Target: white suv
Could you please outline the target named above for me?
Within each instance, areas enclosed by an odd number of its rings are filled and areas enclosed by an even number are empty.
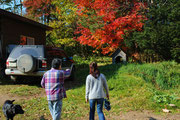
[[[21,76],[43,76],[43,75],[47,70],[51,69],[51,63],[54,58],[58,58],[62,59],[62,69],[67,70],[65,69],[69,69],[71,70],[71,74],[69,77],[69,79],[73,80],[74,78],[74,73],[75,69],[74,62],[72,59],[72,57],[68,57],[65,53],[64,50],[58,48],[52,47],[47,47],[43,45],[18,45],[12,50],[6,62],[6,66],[5,73],[6,75],[10,75],[10,77],[13,81],[17,81],[17,78]]]

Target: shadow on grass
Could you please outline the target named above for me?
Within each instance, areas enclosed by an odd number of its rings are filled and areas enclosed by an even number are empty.
[[[158,120],[152,117],[148,117],[149,119],[150,120]]]
[[[41,78],[39,77],[33,77],[29,76],[27,77],[21,76],[19,79],[18,77],[18,81],[15,82],[11,80],[9,76],[3,75],[1,73],[0,78],[0,85],[19,85],[17,84],[21,85],[25,85],[36,86],[40,87]]]
[[[89,75],[89,65],[87,64],[83,66],[87,66],[85,67],[77,66],[76,69],[77,67],[76,71],[75,76],[76,74],[75,78],[75,81],[66,81],[65,84],[66,89],[75,89],[80,87],[85,86],[86,80],[87,75]],[[100,72],[104,74],[106,77],[107,81],[113,76],[115,75],[118,70],[123,65],[121,64],[108,64],[110,65],[99,66],[99,68]]]
[[[87,75],[89,75],[89,66],[88,64],[85,64],[81,65],[76,65],[75,77],[75,81],[65,80],[65,87],[68,91],[68,89],[73,89],[78,88],[85,85]],[[41,82],[41,78],[35,77],[20,77],[19,81],[17,82],[16,83],[11,80],[10,80],[9,76],[4,76],[6,77],[1,77],[0,80],[0,85],[12,85],[16,84],[16,85],[20,84],[20,85],[24,84],[25,85],[41,87],[40,82]],[[113,76],[115,75],[118,70],[122,65],[123,64],[108,64],[110,65],[99,66],[99,68],[100,72],[104,74],[106,77],[107,81]]]

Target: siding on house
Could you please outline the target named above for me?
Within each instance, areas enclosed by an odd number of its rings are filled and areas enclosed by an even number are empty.
[[[35,41],[30,43],[34,43],[36,45],[45,45],[46,43],[46,32],[47,30],[51,30],[52,28],[43,24],[37,22],[24,17],[18,15],[4,10],[0,9],[0,56],[2,60],[0,64],[1,64],[0,67],[2,66],[2,62],[3,60],[3,66],[5,65],[5,61],[7,57],[7,46],[11,44],[15,44],[17,45],[21,43],[21,37],[23,36],[32,38]]]
[[[20,43],[20,39],[21,35],[31,37],[35,39],[35,44],[45,44],[46,42],[46,32],[45,34],[46,30],[39,27],[30,25],[31,24],[27,24],[23,22],[17,20],[7,19],[9,18],[4,18],[3,21],[3,37],[4,35],[3,40],[5,41],[3,45],[5,45],[5,46],[9,44],[18,44]]]

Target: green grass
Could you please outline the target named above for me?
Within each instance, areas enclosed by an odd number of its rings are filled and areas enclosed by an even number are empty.
[[[156,87],[160,89],[164,89],[177,88],[180,84],[180,65],[175,62],[161,62],[163,63],[146,64],[139,65],[133,64],[129,67],[128,68],[129,73],[133,73],[136,76],[138,76],[142,78],[147,82],[151,82]]]
[[[106,59],[107,62],[104,62],[100,59],[96,59],[97,62],[101,62],[99,69],[105,75],[107,79],[110,92],[110,100],[112,108],[110,112],[104,111],[106,116],[118,115],[123,112],[132,111],[153,110],[154,112],[162,114],[162,110],[166,107],[171,110],[173,114],[180,112],[180,76],[180,65],[174,62],[168,62],[145,64],[132,64],[120,65],[122,64],[111,65],[109,59]],[[72,120],[87,119],[89,112],[89,104],[85,102],[85,83],[86,77],[89,73],[88,64],[96,58],[92,58],[86,61],[81,60],[78,58],[82,62],[78,62],[76,72],[76,80],[72,82],[68,81],[66,82],[67,94],[68,98],[63,100],[62,119],[67,120]],[[23,115],[16,116],[16,119],[27,120],[35,120],[41,118],[49,119],[51,118],[48,107],[46,97],[41,96],[17,102],[17,103],[22,105],[27,112]],[[21,85],[4,85],[0,86],[0,90],[4,91],[8,90],[10,94],[14,94],[20,96],[30,96],[36,94],[42,94],[43,89],[37,86]],[[178,107],[174,108],[168,107],[169,102],[174,104]],[[1,110],[0,112],[0,116],[3,116]]]
[[[31,96],[37,94],[38,94],[42,91],[39,91],[39,87],[35,86],[19,86],[9,91],[10,93],[15,94],[19,96]]]
[[[3,93],[16,95],[19,96],[31,96],[40,94],[41,91],[38,86],[34,86],[24,85],[19,85],[15,84],[17,85],[3,85],[3,87],[0,87],[1,94],[3,91]]]

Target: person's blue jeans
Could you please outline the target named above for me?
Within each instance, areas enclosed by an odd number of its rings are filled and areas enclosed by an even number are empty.
[[[58,100],[54,101],[48,101],[48,104],[51,115],[53,119],[54,120],[60,120],[61,114],[62,104],[62,100]]]
[[[105,120],[105,118],[103,112],[103,108],[104,98],[100,98],[102,99],[91,99],[89,100],[90,108],[89,120],[94,120],[95,112],[95,106],[97,102],[97,111],[99,119],[100,120]]]

